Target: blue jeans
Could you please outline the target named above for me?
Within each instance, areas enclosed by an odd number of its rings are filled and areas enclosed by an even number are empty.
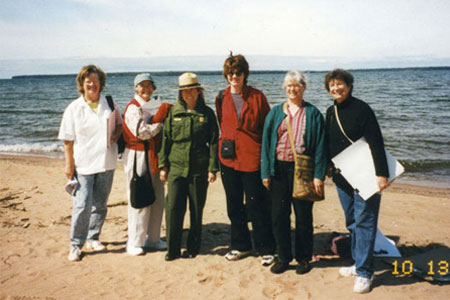
[[[113,180],[114,170],[88,175],[78,175],[78,180],[80,185],[73,199],[73,208],[71,230],[70,235],[71,247],[77,247],[82,248],[86,239],[91,240],[98,240],[107,212],[107,200],[111,190]]]
[[[337,190],[342,207],[344,211],[346,222],[346,226],[351,235],[351,244],[352,256],[355,262],[356,271],[358,276],[366,278],[371,278],[374,272],[374,260],[373,256],[375,239],[377,230],[377,226],[381,195],[377,193],[367,200],[362,199],[356,192],[351,192],[346,189],[345,190],[337,186]]]

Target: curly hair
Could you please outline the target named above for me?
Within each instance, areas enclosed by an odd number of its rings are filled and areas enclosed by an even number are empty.
[[[343,80],[350,89],[350,95],[353,88],[354,77],[351,73],[345,70],[341,69],[334,69],[326,74],[324,80],[324,84],[327,91],[329,92],[329,82],[334,79]]]
[[[100,93],[104,89],[106,82],[106,74],[102,69],[91,64],[92,65],[87,65],[82,68],[78,74],[76,78],[76,79],[78,90],[81,94],[84,94],[85,90],[84,89],[83,84],[85,80],[90,74],[95,73],[98,75],[100,82]]]

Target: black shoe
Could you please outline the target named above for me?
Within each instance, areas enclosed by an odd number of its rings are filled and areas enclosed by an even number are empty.
[[[192,253],[186,250],[186,251],[183,252],[181,257],[183,258],[190,259],[195,258],[197,255],[197,253]]]
[[[289,264],[283,261],[279,260],[277,260],[274,265],[270,268],[270,271],[275,274],[280,274],[284,272],[288,269],[289,265]]]
[[[172,261],[180,257],[180,255],[172,255],[166,254],[165,259],[165,261]]]
[[[308,261],[300,261],[297,266],[296,269],[296,273],[300,275],[303,274],[308,273],[311,269],[312,268]]]

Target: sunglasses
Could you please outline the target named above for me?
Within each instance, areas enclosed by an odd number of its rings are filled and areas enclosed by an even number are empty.
[[[244,73],[242,71],[239,71],[235,72],[231,72],[227,75],[232,77],[234,75],[238,76],[238,77],[242,75]]]

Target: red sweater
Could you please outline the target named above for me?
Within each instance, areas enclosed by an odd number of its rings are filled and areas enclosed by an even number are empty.
[[[158,167],[158,163],[157,154],[159,152],[161,145],[161,133],[160,133],[149,140],[149,161],[151,168],[151,173],[155,174],[159,171]],[[127,126],[125,121],[123,124],[123,134],[126,145],[125,147],[133,150],[144,151],[145,149],[143,142],[143,140],[135,138],[135,136]],[[158,123],[163,122],[167,115],[172,105],[167,103],[162,103],[157,112],[153,117],[152,123]],[[125,109],[124,114],[124,120],[128,107],[131,105],[135,105],[140,108],[140,104],[133,98],[128,104]]]
[[[221,107],[218,102],[218,95],[216,98],[216,110],[221,131],[221,137],[219,141],[219,158],[221,163],[228,167],[233,168],[238,171],[251,172],[260,170],[260,158],[263,128],[265,119],[270,109],[269,105],[266,98],[262,92],[249,86],[244,86],[240,94],[243,100],[243,105],[241,113],[241,120],[239,123],[233,101],[231,92],[228,86],[224,92]],[[221,156],[220,152],[222,140],[235,140],[235,147],[236,157],[232,159],[226,159]]]

